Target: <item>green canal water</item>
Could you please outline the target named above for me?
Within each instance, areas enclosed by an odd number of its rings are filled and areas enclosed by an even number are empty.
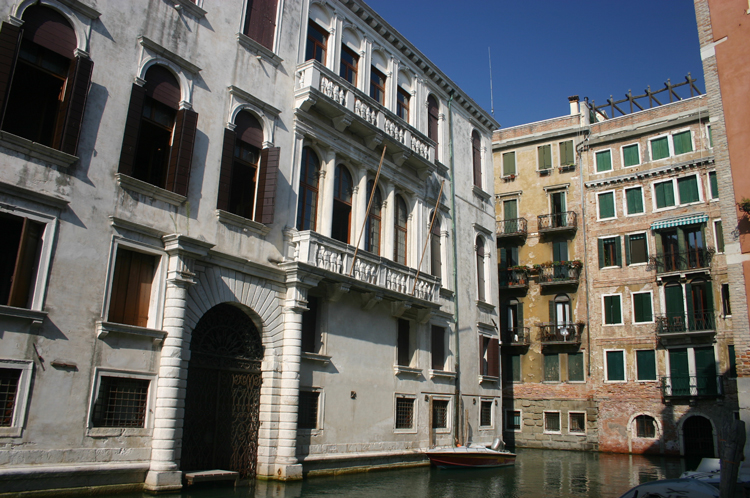
[[[444,470],[427,467],[373,472],[332,477],[319,477],[286,484],[278,482],[257,482],[254,487],[245,488],[217,487],[191,488],[177,494],[163,495],[170,498],[309,498],[313,497],[418,498],[490,497],[517,498],[535,497],[556,498],[588,497],[595,498],[618,498],[633,486],[653,480],[678,477],[685,469],[685,461],[677,458],[574,452],[569,451],[520,449],[515,467],[492,469],[458,470]],[[111,498],[154,498],[149,495],[135,494],[119,494]]]

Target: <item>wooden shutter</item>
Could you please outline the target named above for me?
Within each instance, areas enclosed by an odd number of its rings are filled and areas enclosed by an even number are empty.
[[[710,193],[710,197],[713,199],[719,198],[719,193],[717,177],[717,173],[715,172],[709,172]]]
[[[604,267],[605,265],[605,258],[604,239],[599,238],[601,239],[598,239],[598,245],[599,267],[600,269]]]
[[[120,161],[118,171],[123,174],[132,176],[137,148],[139,132],[141,122],[144,100],[146,91],[143,87],[133,84],[128,112],[126,118]]]
[[[256,41],[270,50],[273,50],[273,41],[275,29],[277,9],[277,0],[248,0],[244,30],[244,34]]]
[[[0,126],[4,117],[7,104],[7,98],[9,94],[17,58],[18,50],[22,33],[21,29],[6,22],[3,22],[0,28],[0,107]]]
[[[511,152],[503,154],[503,176],[508,176],[516,173],[516,169],[515,152]]]
[[[445,366],[445,359],[444,328],[436,326],[432,326],[431,337],[431,361],[432,369],[437,370],[444,370]]]
[[[489,341],[487,357],[488,359],[488,376],[499,377],[499,344],[498,339],[492,337]]]
[[[275,201],[278,179],[280,148],[274,147],[261,150],[261,158],[258,176],[257,189],[258,189],[255,221],[268,225],[273,223],[274,219],[275,205]]]
[[[640,350],[636,352],[637,368],[637,372],[638,380],[656,380],[655,350]]]
[[[217,208],[225,211],[229,210],[230,197],[231,191],[231,183],[234,154],[234,149],[236,138],[236,133],[232,130],[225,128],[220,169],[219,187],[217,201]]]
[[[556,323],[557,319],[556,318],[556,303],[553,297],[549,302],[549,319],[550,323]]]
[[[408,320],[398,319],[397,340],[397,361],[399,366],[408,366],[410,362],[410,325]],[[433,354],[433,369],[434,365],[434,351]]]
[[[33,282],[32,281],[37,267],[39,243],[43,228],[42,224],[24,218],[20,240],[17,253],[8,302],[9,306],[24,308],[29,308],[30,297]]]
[[[147,327],[152,283],[156,264],[156,257],[149,255],[123,249],[119,249],[116,258],[108,321],[144,327]]]
[[[473,169],[473,177],[474,185],[481,188],[482,187],[481,154],[481,140],[478,133],[475,130],[472,134],[472,147]]]
[[[615,243],[615,266],[623,267],[622,266],[622,260],[621,241],[620,236],[616,236],[618,237],[614,237]]]
[[[186,196],[188,191],[190,172],[197,125],[198,114],[192,110],[186,109],[181,109],[177,114],[167,174],[166,189],[181,195]]]
[[[93,68],[93,60],[82,57],[77,57],[74,62],[66,84],[65,96],[63,105],[65,110],[60,136],[54,139],[61,151],[73,155],[77,155],[77,150],[85,107],[89,90]]]
[[[623,351],[607,351],[607,380],[612,381],[618,381],[625,380]]]

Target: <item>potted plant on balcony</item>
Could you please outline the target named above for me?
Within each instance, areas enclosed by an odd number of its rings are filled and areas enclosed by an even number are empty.
[[[530,271],[529,267],[525,265],[515,265],[507,268],[508,276],[509,281],[517,285],[524,285],[528,283],[528,275]]]

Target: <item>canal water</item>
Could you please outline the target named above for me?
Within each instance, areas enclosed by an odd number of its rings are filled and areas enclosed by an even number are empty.
[[[679,477],[685,469],[684,460],[678,458],[547,450],[519,449],[516,466],[494,469],[446,470],[427,467],[353,474],[331,477],[318,477],[290,483],[258,481],[253,487],[245,488],[218,487],[190,488],[178,494],[165,495],[171,498],[317,498],[353,497],[376,498],[457,498],[461,497],[544,498],[618,498],[633,486],[653,480]],[[119,494],[111,498],[153,498],[148,495],[134,494]]]

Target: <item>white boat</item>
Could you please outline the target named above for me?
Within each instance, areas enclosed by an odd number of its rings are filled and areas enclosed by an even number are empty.
[[[431,464],[440,468],[490,468],[515,465],[516,455],[504,449],[504,445],[501,440],[496,439],[490,447],[477,444],[473,445],[444,448],[438,448],[427,450],[425,453],[430,460]]]
[[[683,473],[680,477],[682,478],[695,479],[712,485],[718,488],[721,480],[721,472],[720,459],[716,458],[703,458],[695,471],[688,471]],[[750,463],[743,462],[743,465],[740,467],[737,480],[738,484],[750,484]]]
[[[720,498],[719,489],[700,480],[681,478],[679,479],[673,479],[654,481],[642,484],[631,489],[619,498],[687,498]]]

